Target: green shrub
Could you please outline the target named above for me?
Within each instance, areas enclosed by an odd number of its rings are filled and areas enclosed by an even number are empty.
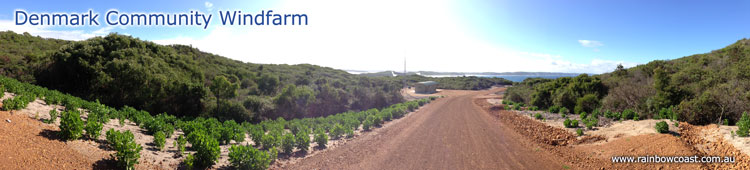
[[[153,138],[154,136],[153,142],[156,147],[160,150],[162,150],[164,148],[166,135],[165,136],[164,132],[159,131],[159,132],[154,133]]]
[[[134,141],[134,135],[130,131],[122,132],[111,129],[106,132],[106,137],[109,144],[116,152],[114,156],[117,162],[118,167],[125,169],[134,169],[135,164],[138,164],[138,160],[140,157],[140,151],[142,150],[142,146],[141,146]]]
[[[540,113],[536,113],[535,115],[534,113],[534,118],[539,120],[543,119],[543,117]]]
[[[622,112],[621,116],[622,120],[627,120],[635,118],[636,114],[634,110],[630,109],[626,109]]]
[[[674,116],[672,116],[674,113],[672,109],[674,108],[672,107],[668,107],[670,108],[662,108],[659,110],[658,117],[655,118],[658,119],[670,119]]]
[[[531,106],[530,105],[529,110],[533,111],[537,111],[538,109],[538,107],[536,106]]]
[[[328,136],[323,132],[325,131],[319,130],[321,131],[317,131],[315,135],[314,140],[318,145],[320,147],[325,148],[328,142]]]
[[[344,127],[340,124],[336,123],[333,128],[330,132],[330,135],[332,139],[337,139],[341,137],[345,132],[345,131]]]
[[[566,117],[566,119],[563,123],[566,128],[574,128],[578,127],[579,123],[579,121],[578,120],[574,120],[568,119]]]
[[[84,127],[84,121],[81,119],[80,114],[78,111],[65,111],[62,115],[61,123],[59,127],[61,129],[60,134],[61,138],[65,139],[66,140],[75,140],[81,137],[83,133]]]
[[[597,95],[598,94],[587,94],[577,99],[575,104],[574,111],[576,113],[586,112],[591,113],[594,109],[599,107],[599,99]]]
[[[310,143],[310,138],[307,132],[305,131],[301,131],[295,135],[295,145],[296,147],[304,152],[305,152],[308,150]]]
[[[177,154],[181,156],[182,155],[184,154],[187,141],[187,139],[182,135],[180,135],[173,144],[178,150]]]
[[[520,105],[516,105],[512,108],[515,110],[521,110],[521,106]]]
[[[2,111],[18,110],[25,109],[28,105],[28,104],[36,99],[36,96],[28,94],[19,94],[17,96],[3,100],[3,104]]]
[[[667,123],[665,121],[661,121],[656,123],[655,128],[657,131],[657,132],[661,133],[665,133],[669,132],[669,128]]]
[[[363,123],[363,129],[366,130],[366,131],[371,129],[374,124],[374,121],[375,117],[371,115],[369,116],[367,116],[367,117]]]
[[[729,120],[728,119],[724,119],[722,123],[724,124],[722,125],[729,126]]]
[[[49,114],[50,118],[46,120],[45,119],[45,123],[52,124],[50,123],[55,123],[55,122],[57,118],[59,113],[58,112],[56,109],[51,109],[53,110],[50,110]]]
[[[747,112],[744,112],[741,117],[739,121],[736,124],[738,127],[736,134],[741,137],[747,137],[750,130],[750,116],[748,116]]]
[[[505,110],[511,110],[511,107],[507,105],[506,105],[502,108]]]
[[[86,122],[86,124],[84,128],[86,132],[86,134],[90,139],[95,140],[100,136],[101,131],[103,128],[103,124],[96,120],[96,118],[90,115]]]
[[[190,154],[192,155],[188,155],[183,161],[188,170],[190,170],[194,169],[195,165],[195,158],[194,154]]]
[[[592,127],[598,126],[598,122],[599,120],[593,116],[590,116],[585,119],[583,119],[584,123],[586,126],[586,128],[590,130],[594,128]]]
[[[249,170],[266,170],[273,159],[272,154],[267,152],[261,151],[250,146],[244,145],[246,146],[238,145],[234,145],[229,148],[229,155],[228,153],[230,163],[232,167],[236,169]]]
[[[566,107],[562,107],[559,109],[559,113],[564,114],[570,113],[569,112],[569,111]]]
[[[579,112],[580,114],[579,113],[579,118],[582,119],[582,120],[587,118],[588,114],[585,112]]]
[[[225,144],[230,142],[230,140],[234,140],[236,142],[243,142],[245,138],[245,130],[238,124],[233,120],[228,120],[223,123],[223,127],[220,129],[221,133],[220,141]]]
[[[219,143],[217,140],[203,132],[191,132],[188,137],[190,140],[193,149],[196,150],[195,157],[195,164],[199,167],[209,167],[215,164],[218,159],[220,155],[220,150]]]
[[[288,153],[292,153],[293,149],[294,149],[296,141],[295,140],[295,136],[291,133],[287,133],[283,136],[282,141],[282,148],[283,152]]]
[[[270,134],[263,135],[261,139],[261,143],[260,143],[264,149],[269,149],[274,147],[278,147],[280,145],[278,137],[273,134],[269,133]]]
[[[553,113],[559,113],[560,107],[558,106],[552,106],[548,108],[548,112]]]
[[[578,136],[583,136],[584,135],[583,130],[584,129],[577,129],[576,132]]]

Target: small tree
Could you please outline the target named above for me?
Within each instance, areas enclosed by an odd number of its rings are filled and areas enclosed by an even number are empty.
[[[747,112],[743,112],[743,114],[738,122],[736,123],[738,127],[736,134],[741,137],[747,137],[750,130],[750,116],[748,116]]]

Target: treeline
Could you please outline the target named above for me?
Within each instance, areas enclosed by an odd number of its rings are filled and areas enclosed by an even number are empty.
[[[68,41],[43,38],[9,32],[0,32],[0,60],[3,60],[0,74],[23,81],[62,91],[89,100],[97,100],[105,104],[119,108],[129,106],[155,113],[167,113],[179,116],[206,116],[228,119],[257,121],[282,117],[288,119],[294,118],[324,116],[351,110],[364,110],[386,106],[404,101],[398,92],[402,84],[398,80],[363,77],[349,74],[341,70],[305,64],[299,65],[282,65],[245,63],[201,51],[190,46],[178,45],[165,46],[123,35],[111,34],[105,37],[97,37],[82,41]]]
[[[417,75],[410,75],[405,77],[406,81],[409,85],[413,85],[418,82],[427,81],[434,81],[439,83],[437,88],[442,89],[470,90],[476,90],[487,89],[493,86],[498,85],[511,85],[512,81],[503,78],[491,77],[461,76],[463,77],[428,77]],[[392,79],[402,80],[404,79],[403,75],[398,77],[389,77]]]
[[[750,40],[742,39],[727,47],[704,54],[698,54],[677,59],[664,61],[660,60],[654,61],[628,69],[618,66],[613,72],[594,76],[583,75],[573,78],[560,78],[552,80],[536,79],[528,79],[508,89],[506,98],[515,102],[521,102],[542,108],[558,106],[574,110],[586,111],[596,109],[620,112],[627,110],[633,110],[642,117],[647,118],[659,117],[658,113],[667,111],[677,113],[678,120],[696,124],[734,124],[739,120],[743,112],[750,110],[750,47]]]

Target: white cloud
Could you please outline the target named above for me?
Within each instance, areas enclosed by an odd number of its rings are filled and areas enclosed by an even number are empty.
[[[109,32],[105,33],[103,32],[107,30],[99,30],[92,32],[88,32],[81,30],[68,30],[64,31],[56,30],[51,29],[51,26],[45,26],[19,25],[15,25],[14,21],[10,20],[0,20],[0,31],[12,31],[20,34],[26,32],[30,33],[32,35],[44,37],[49,38],[53,38],[71,40],[81,40],[90,38],[96,36],[106,35]]]
[[[602,42],[594,40],[578,40],[579,43],[584,47],[588,47],[592,48],[599,47],[605,45]]]
[[[212,11],[214,4],[210,2],[206,1],[204,4],[204,5],[210,13],[211,10]]]

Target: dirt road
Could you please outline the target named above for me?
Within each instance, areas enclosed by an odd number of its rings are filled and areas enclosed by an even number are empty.
[[[564,165],[560,160],[553,160],[554,156],[536,149],[533,144],[529,144],[511,130],[503,127],[498,121],[472,102],[474,97],[498,91],[498,89],[487,91],[453,91],[445,93],[451,97],[439,99],[420,110],[382,128],[377,129],[362,137],[345,145],[327,150],[284,168],[293,169],[561,169]]]

